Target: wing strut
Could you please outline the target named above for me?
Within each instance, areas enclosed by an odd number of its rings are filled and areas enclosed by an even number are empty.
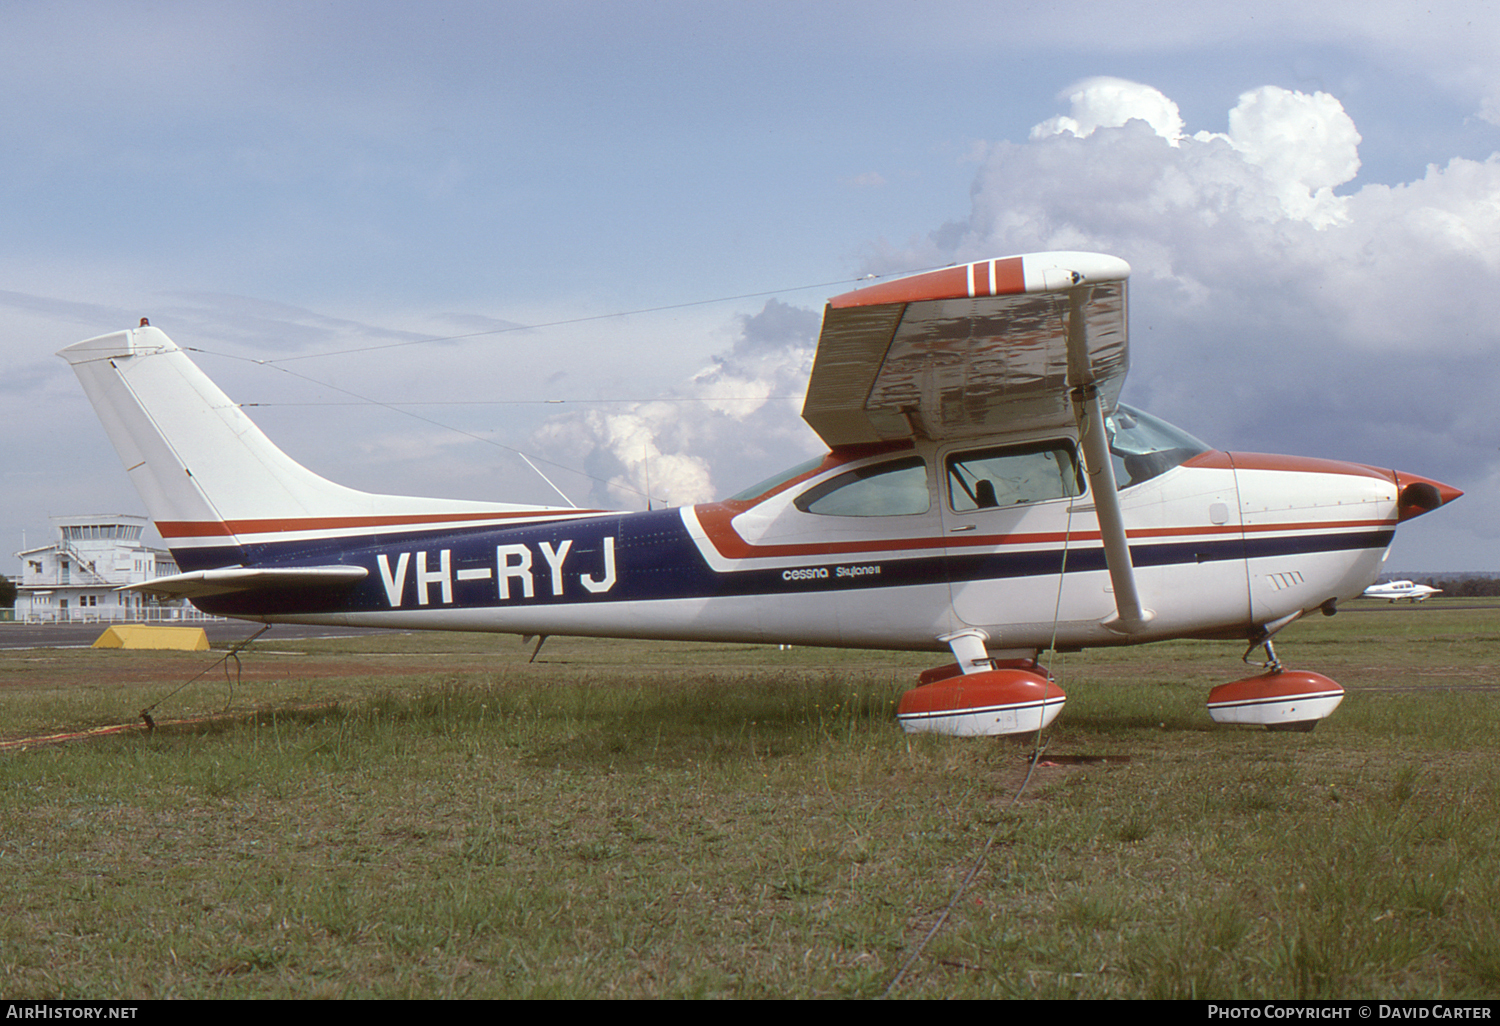
[[[1105,427],[1103,401],[1088,357],[1087,322],[1084,310],[1091,288],[1076,285],[1070,292],[1067,337],[1069,360],[1070,395],[1079,433],[1117,609],[1118,618],[1105,626],[1127,634],[1138,632],[1155,616],[1154,612],[1143,607],[1135,579]]]

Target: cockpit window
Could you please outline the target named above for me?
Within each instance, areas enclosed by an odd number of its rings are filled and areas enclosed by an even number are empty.
[[[815,470],[827,459],[826,455],[813,458],[754,485],[730,497],[727,501],[753,501],[767,495],[786,483]]]
[[[1072,443],[1066,440],[1050,441],[984,449],[950,455],[947,460],[949,501],[954,512],[966,512],[1076,496],[1083,493],[1082,479]]]
[[[1123,489],[1155,477],[1212,448],[1196,438],[1160,419],[1124,404],[1119,404],[1105,420],[1118,488]]]
[[[859,468],[831,479],[810,489],[795,500],[793,505],[805,512],[819,515],[872,517],[923,514],[930,509],[930,495],[925,461],[919,457],[906,458]]]

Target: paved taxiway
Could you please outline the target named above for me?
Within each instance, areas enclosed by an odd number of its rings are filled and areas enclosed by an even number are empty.
[[[38,648],[88,648],[109,627],[110,623],[66,624],[42,624],[0,623],[0,650]],[[377,629],[279,624],[262,636],[261,641],[341,637],[402,633]],[[261,625],[239,621],[212,621],[202,623],[164,624],[168,626],[204,627],[211,645],[221,648],[251,637]]]

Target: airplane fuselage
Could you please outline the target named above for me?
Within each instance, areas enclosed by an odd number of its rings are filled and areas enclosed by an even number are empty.
[[[540,511],[473,523],[369,524],[230,523],[234,538],[193,537],[190,524],[164,527],[183,570],[238,564],[266,567],[336,563],[369,571],[358,585],[238,593],[194,599],[207,612],[262,620],[408,628],[941,650],[940,637],[968,626],[987,631],[996,650],[1107,645],[1183,636],[1246,638],[1257,627],[1358,595],[1377,573],[1398,519],[1398,478],[1390,472],[1330,461],[1206,451],[1120,492],[1140,592],[1153,617],[1129,634],[1110,622],[1115,605],[1089,493],[962,509],[940,470],[965,456],[964,445],[917,445],[856,459],[834,458],[759,497],[642,513]],[[833,481],[899,463],[912,464],[900,473],[925,477],[901,509],[825,512],[805,499]]]

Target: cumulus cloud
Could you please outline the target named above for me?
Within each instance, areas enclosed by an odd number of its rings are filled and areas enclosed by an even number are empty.
[[[1175,146],[1181,138],[1184,126],[1178,105],[1155,88],[1126,80],[1108,77],[1094,77],[1081,81],[1062,94],[1070,102],[1070,114],[1056,116],[1035,126],[1030,133],[1033,140],[1064,133],[1086,138],[1097,129],[1121,127],[1131,120],[1143,120],[1156,134]]]
[[[1269,86],[1244,93],[1228,117],[1229,132],[1188,131],[1172,101],[1148,86],[1095,78],[1067,92],[1069,111],[1039,124],[1025,143],[992,143],[975,179],[969,216],[875,262],[874,271],[1048,249],[1098,250],[1123,256],[1133,264],[1131,397],[1224,447],[1349,458],[1426,474],[1484,494],[1500,479],[1500,409],[1495,405],[1500,280],[1500,155],[1481,161],[1455,158],[1408,183],[1358,185],[1360,134],[1336,97]],[[1474,538],[1500,538],[1480,495],[1441,515],[1465,520]]]
[[[1268,85],[1243,94],[1229,116],[1229,142],[1247,161],[1263,170],[1287,216],[1322,228],[1347,220],[1347,198],[1333,195],[1333,189],[1354,179],[1360,167],[1358,146],[1362,139],[1338,99],[1321,91],[1309,95]],[[1198,139],[1212,138],[1200,132]]]
[[[582,462],[593,482],[587,505],[617,508],[642,508],[649,494],[653,505],[683,505],[719,498],[722,487],[731,491],[782,468],[787,452],[811,452],[821,448],[797,415],[810,368],[819,322],[817,313],[772,299],[756,314],[740,318],[740,332],[728,349],[712,358],[683,388],[654,400],[561,415],[548,421],[532,438],[532,447],[561,463]],[[745,480],[716,481],[714,467],[729,467]]]
[[[1259,214],[1270,211],[1323,228],[1344,220],[1347,198],[1333,195],[1333,189],[1352,180],[1359,170],[1358,145],[1362,139],[1338,99],[1320,91],[1310,95],[1273,86],[1265,86],[1242,94],[1236,107],[1229,112],[1229,133],[1196,132],[1188,142],[1226,141],[1248,165],[1259,169],[1275,207],[1266,206]],[[1070,104],[1070,114],[1052,117],[1034,127],[1029,136],[1034,142],[1061,134],[1086,139],[1102,128],[1119,128],[1140,120],[1171,147],[1180,149],[1185,141],[1184,124],[1178,105],[1154,87],[1115,78],[1096,77],[1082,81],[1063,94]]]

